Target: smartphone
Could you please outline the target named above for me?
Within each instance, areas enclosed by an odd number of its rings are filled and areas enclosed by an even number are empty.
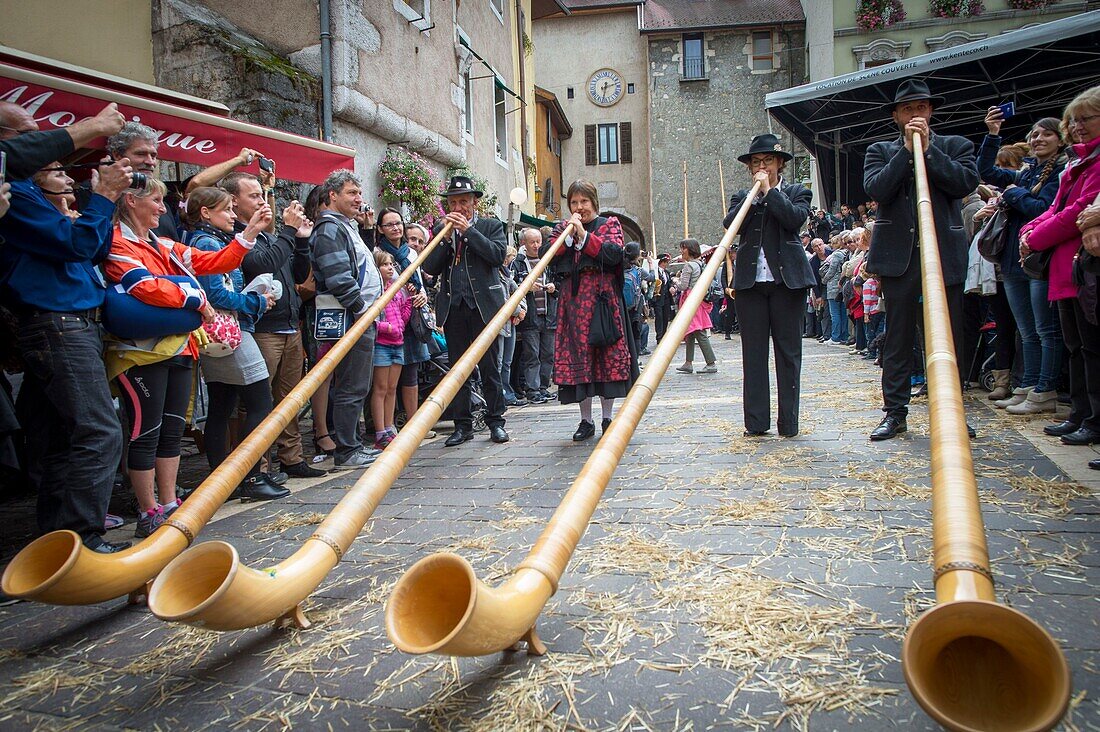
[[[265,157],[261,156],[258,163],[260,169],[264,171],[269,173],[273,173],[275,169],[275,165],[274,161]]]
[[[6,159],[7,155],[5,151],[0,151],[0,186],[6,181]]]
[[[1003,120],[1007,120],[1015,115],[1015,106],[1014,102],[1008,101],[997,106],[1001,111]]]

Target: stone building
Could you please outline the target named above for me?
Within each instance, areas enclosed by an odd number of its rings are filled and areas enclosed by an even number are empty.
[[[461,3],[436,0],[331,0],[333,141],[357,149],[356,170],[363,176],[368,197],[379,192],[378,166],[388,147],[399,146],[418,153],[440,178],[448,168],[464,166],[483,178],[503,202],[515,186],[533,190],[533,176],[528,177],[535,104],[530,38],[532,14],[561,10],[557,0],[469,0]],[[47,14],[16,4],[5,16],[0,42],[20,50],[219,102],[229,107],[230,116],[315,138],[321,135],[321,47],[318,3],[288,0],[58,0]],[[525,208],[533,211],[533,195]]]
[[[1100,4],[1097,0],[1063,0],[1032,9],[1016,9],[1014,0],[983,0],[981,12],[974,15],[938,17],[931,14],[929,0],[802,0],[806,18],[810,81],[816,81],[916,56],[1098,8]],[[884,25],[871,30],[860,27],[856,17],[861,10],[872,6],[885,9],[878,11]]]
[[[687,167],[687,231],[704,244],[716,244],[723,232],[721,222],[730,194],[749,183],[746,168],[735,159],[747,149],[753,135],[773,131],[796,156],[784,173],[788,180],[800,181],[809,176],[808,158],[789,133],[772,123],[764,108],[764,97],[769,92],[802,84],[806,79],[804,14],[797,0],[750,2],[743,0],[647,0],[640,12],[640,32],[646,43],[649,62],[649,87],[650,183],[657,248],[672,252],[685,231],[683,167]],[[722,198],[718,162],[722,161],[725,199]]]
[[[638,0],[564,0],[569,14],[560,13],[539,19],[534,24],[536,82],[557,100],[575,133],[561,143],[561,187],[555,193],[559,198],[557,218],[569,210],[564,195],[569,184],[580,177],[591,180],[598,188],[602,213],[614,213],[622,222],[626,237],[649,246],[651,229],[649,175],[648,90],[646,44],[638,31]],[[540,182],[551,176],[540,170]]]

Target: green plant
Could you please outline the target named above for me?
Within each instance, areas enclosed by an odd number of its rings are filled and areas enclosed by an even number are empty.
[[[1041,9],[1057,1],[1055,0],[1008,0],[1009,7],[1013,9],[1026,10]]]
[[[378,195],[382,200],[400,201],[409,207],[410,218],[430,226],[439,214],[438,194],[440,182],[424,162],[422,157],[415,153],[399,147],[389,147],[379,169],[379,175],[383,185]]]
[[[906,19],[905,11],[900,0],[861,0],[856,11],[857,26],[862,30],[869,31],[882,29]]]
[[[534,51],[534,45],[532,39],[524,32],[522,32],[522,44],[525,57],[530,57]]]
[[[977,16],[985,10],[983,0],[929,0],[929,12],[934,17],[946,18],[953,17],[964,17]]]
[[[489,217],[496,217],[496,213],[498,197],[497,193],[493,191],[486,178],[472,172],[466,166],[448,169],[447,174],[447,180],[456,175],[469,177],[484,194],[477,202],[477,211],[479,215]],[[444,186],[441,191],[445,190]]]

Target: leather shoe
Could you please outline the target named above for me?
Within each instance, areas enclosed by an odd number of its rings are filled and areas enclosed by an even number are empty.
[[[1055,424],[1047,425],[1043,430],[1044,434],[1059,437],[1069,434],[1076,431],[1080,428],[1079,424],[1067,420]]]
[[[282,471],[292,478],[316,478],[325,475],[326,471],[319,470],[311,467],[305,461],[301,461],[293,464],[281,464]]]
[[[967,431],[969,439],[976,439],[976,431],[974,427],[967,423]]]
[[[1088,468],[1096,470],[1100,470],[1100,458],[1089,460],[1088,464]]]
[[[495,443],[505,443],[511,439],[503,426],[492,426],[489,428],[491,441]]]
[[[891,439],[901,433],[907,431],[907,426],[905,418],[892,415],[886,415],[870,435],[870,440],[877,441]]]
[[[1078,430],[1061,436],[1061,443],[1069,445],[1082,446],[1096,443],[1100,443],[1100,431],[1085,427],[1080,427]]]
[[[595,433],[595,427],[594,423],[582,419],[577,429],[573,435],[573,441],[582,441],[592,437]]]
[[[444,444],[449,447],[456,446],[473,439],[474,435],[472,431],[467,431],[457,427],[447,439]]]
[[[84,545],[90,550],[97,553],[106,554],[113,554],[124,550],[131,546],[131,542],[108,542],[98,535],[93,535],[84,540]]]
[[[751,430],[745,429],[742,436],[749,437],[757,437],[764,436],[769,434],[767,430],[762,431],[756,430]]]
[[[601,424],[601,434],[606,433],[609,428],[611,424],[612,420],[611,418],[603,418]]]
[[[241,501],[245,503],[249,502],[275,500],[283,498],[290,495],[290,490],[274,484],[266,474],[261,473],[248,479],[241,484],[238,490]]]

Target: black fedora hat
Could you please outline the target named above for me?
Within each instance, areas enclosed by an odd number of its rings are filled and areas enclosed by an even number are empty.
[[[911,101],[925,100],[929,100],[934,107],[941,105],[944,101],[944,97],[932,95],[926,82],[918,79],[907,79],[896,89],[894,100],[885,106],[892,111],[899,104]]]
[[[466,176],[456,176],[451,177],[449,187],[442,195],[446,197],[454,195],[469,194],[473,194],[476,198],[480,198],[485,194],[479,189],[472,179]]]
[[[748,163],[752,156],[756,154],[771,154],[782,158],[783,160],[788,161],[792,159],[793,155],[783,150],[779,138],[775,135],[767,132],[766,134],[758,135],[753,138],[750,144],[749,150],[744,154],[738,157],[739,162]]]

